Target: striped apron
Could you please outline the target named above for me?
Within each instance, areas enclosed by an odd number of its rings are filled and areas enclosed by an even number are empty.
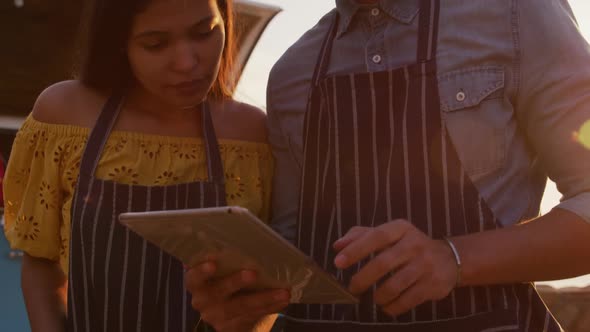
[[[502,227],[466,173],[449,136],[440,109],[436,59],[438,24],[440,5],[439,0],[422,0],[420,5],[419,38],[416,64],[388,71],[359,73],[326,77],[326,73],[338,20],[336,12],[331,30],[324,42],[315,71],[304,126],[304,156],[297,242],[297,246],[345,285],[367,260],[345,271],[338,271],[333,263],[336,254],[330,245],[354,226],[374,227],[395,219],[406,219],[433,239],[492,230]],[[290,308],[284,323],[285,331],[416,331],[530,331],[561,331],[530,283],[457,288],[443,300],[425,303],[398,317],[386,316],[372,300],[375,287],[362,296],[360,305],[295,305]]]
[[[102,331],[106,332],[157,331],[192,331],[199,320],[199,314],[192,309],[190,295],[184,288],[182,263],[159,249],[118,223],[118,215],[123,212],[209,207],[225,205],[224,175],[217,141],[207,103],[202,105],[202,122],[208,162],[208,181],[165,186],[146,186],[122,184],[95,178],[94,176],[102,150],[115,123],[122,104],[122,97],[112,97],[106,104],[87,142],[81,163],[80,172],[72,210],[68,296],[68,314],[67,325],[68,331]]]

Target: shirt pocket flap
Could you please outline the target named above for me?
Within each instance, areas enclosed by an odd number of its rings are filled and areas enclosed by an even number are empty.
[[[504,85],[504,69],[499,66],[484,66],[454,71],[438,76],[439,86],[439,90],[442,111],[449,112],[472,107],[477,105],[497,91],[503,89]]]

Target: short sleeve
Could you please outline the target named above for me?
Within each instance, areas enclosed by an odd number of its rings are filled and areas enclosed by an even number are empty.
[[[51,260],[58,261],[60,256],[61,237],[60,232],[62,221],[62,197],[61,178],[64,155],[67,149],[66,145],[67,140],[49,127],[36,126],[30,116],[18,132],[14,141],[3,184],[5,208],[5,231],[6,237],[13,249],[21,250],[32,256]]]
[[[225,141],[220,143],[220,150],[225,172],[225,185],[227,204],[239,206],[246,208],[259,218],[262,221],[267,223],[270,221],[271,199],[271,191],[274,163],[269,145],[265,143],[257,143],[242,141]]]
[[[261,156],[260,178],[261,183],[262,195],[262,206],[259,218],[265,222],[270,223],[271,217],[272,186],[273,182],[274,164],[274,159],[271,153],[269,145],[263,152]]]

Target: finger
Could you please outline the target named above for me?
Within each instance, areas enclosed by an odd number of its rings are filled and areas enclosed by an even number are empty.
[[[243,314],[220,324],[220,328],[216,330],[219,332],[228,331],[257,331],[268,330],[272,327],[276,317],[276,313],[283,311],[286,308],[288,304],[282,303],[278,303],[267,307],[262,310],[251,315],[247,315]],[[267,325],[267,329],[263,327]],[[271,317],[271,315],[275,317]]]
[[[254,284],[257,278],[255,272],[251,271],[241,271],[227,277],[202,284],[192,292],[192,306],[197,310],[202,310],[213,305],[213,304],[226,301],[237,292]]]
[[[224,332],[247,331],[252,331],[257,322],[255,318],[263,319],[260,317],[254,317],[240,316],[239,318],[235,318],[228,321],[223,321],[216,325],[212,325],[215,331],[220,332]]]
[[[184,276],[186,289],[192,293],[196,290],[200,288],[211,278],[212,278],[217,268],[215,262],[206,262],[193,267],[187,269]]]
[[[243,315],[252,317],[256,315],[262,316],[276,312],[274,308],[283,308],[287,306],[289,302],[289,292],[285,290],[268,290],[246,295],[237,296],[222,304],[201,312],[202,319],[215,326],[218,326],[224,322],[227,322]]]
[[[374,302],[378,305],[383,306],[393,302],[402,294],[411,287],[419,280],[421,275],[419,265],[411,263],[398,270],[388,279],[376,289],[374,296]]]
[[[390,248],[384,250],[371,260],[357,273],[352,278],[349,287],[350,292],[354,294],[361,294],[375,284],[389,273],[398,269],[409,261],[411,256],[409,252],[398,242],[397,244]]]
[[[400,295],[400,296],[390,303],[383,307],[383,311],[388,314],[392,316],[397,316],[407,312],[421,304],[425,302],[428,298],[425,291],[428,285],[420,280]]]
[[[334,262],[337,268],[341,269],[345,269],[359,262],[374,252],[383,250],[385,248],[392,245],[401,239],[410,227],[409,223],[406,221],[396,221],[384,224],[372,229],[351,243],[340,252],[335,259]]]
[[[284,289],[277,289],[275,290],[269,290],[251,294],[238,296],[231,300],[228,306],[229,310],[229,313],[236,316],[242,313],[250,313],[263,315],[275,313],[274,308],[277,306],[282,306],[284,307],[288,305],[290,298],[290,292]]]
[[[213,286],[214,296],[215,296],[221,299],[227,299],[231,297],[236,293],[240,291],[249,287],[253,286],[258,278],[256,272],[247,270],[243,270],[228,277],[213,282]]]
[[[364,227],[353,227],[341,238],[334,242],[333,247],[336,251],[340,251],[341,250],[357,239],[362,236],[370,230],[370,228]]]

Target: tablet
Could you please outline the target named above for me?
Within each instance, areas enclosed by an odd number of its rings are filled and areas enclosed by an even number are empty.
[[[332,275],[326,272],[310,258],[274,231],[245,208],[235,206],[211,208],[123,213],[118,217],[121,223],[150,242],[189,266],[193,266],[213,258],[217,261],[217,277],[223,277],[245,269],[257,271],[258,281],[253,289],[285,288],[291,290],[291,303],[332,304],[358,303],[358,299],[347,291]]]

